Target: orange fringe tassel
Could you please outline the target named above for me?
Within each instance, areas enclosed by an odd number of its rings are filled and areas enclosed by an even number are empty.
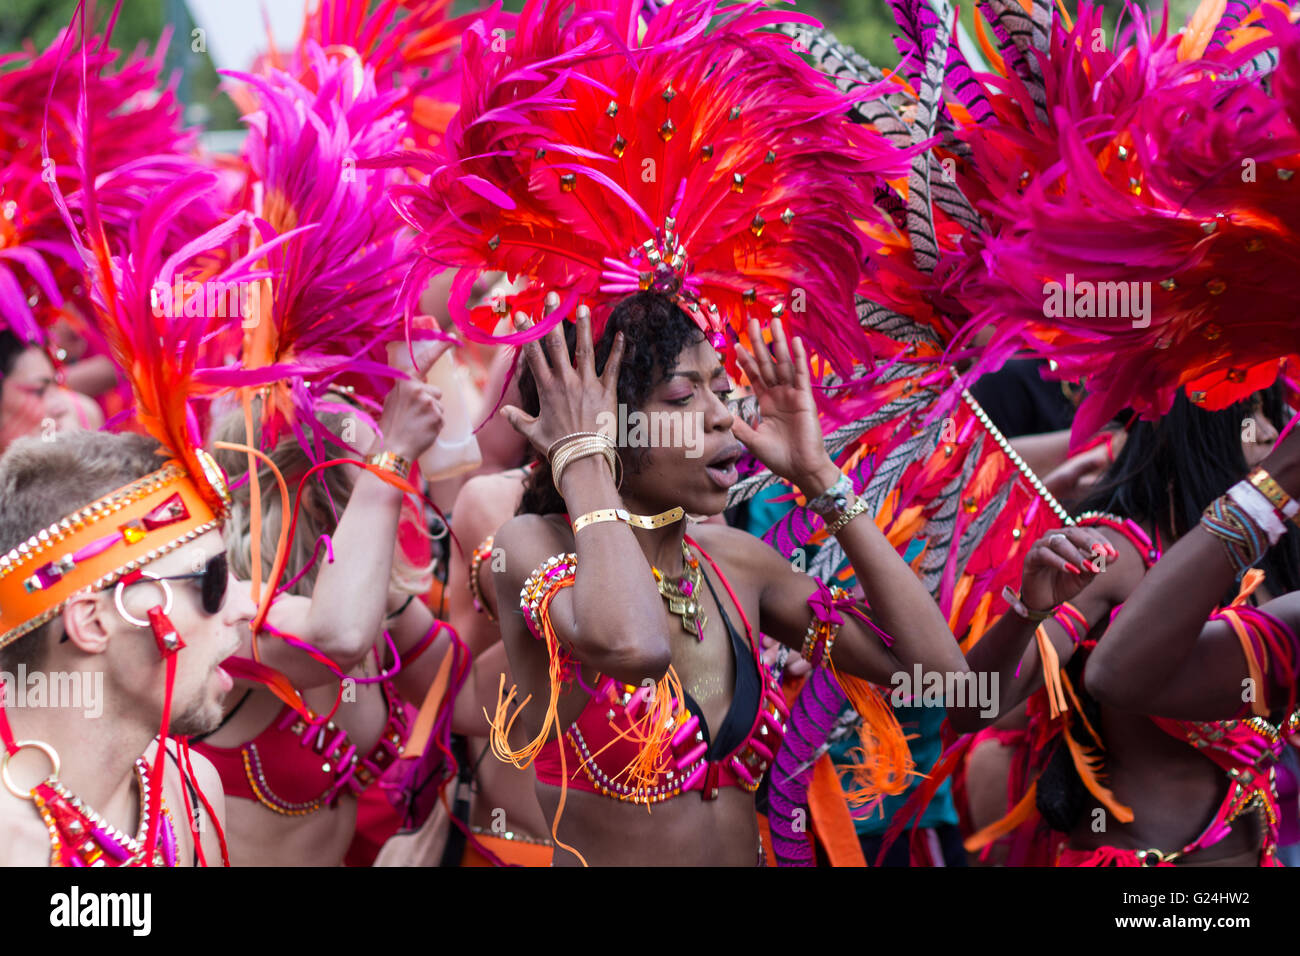
[[[1096,751],[1085,751],[1082,746],[1067,729],[1064,733],[1064,738],[1070,751],[1074,765],[1083,783],[1090,793],[1122,823],[1130,823],[1134,818],[1131,808],[1119,803],[1112,792],[1099,779],[1099,767],[1102,756]]]
[[[1036,780],[1016,805],[1005,816],[983,828],[964,840],[964,848],[969,852],[977,852],[989,844],[1011,832],[1028,820],[1036,809]]]
[[[517,696],[517,685],[505,690],[505,675],[500,676],[495,714],[484,713],[490,725],[490,746],[495,757],[520,769],[528,768],[553,734],[558,741],[561,769],[561,795],[552,824],[552,835],[556,845],[574,853],[584,866],[588,865],[581,853],[558,838],[558,825],[566,803],[569,774],[558,712],[559,699],[563,684],[564,659],[560,652],[559,639],[549,621],[549,605],[562,589],[574,586],[573,578],[558,582],[543,598],[538,608],[549,659],[549,690],[546,711],[541,728],[535,738],[516,750],[510,746],[509,736],[522,710],[532,699],[531,694],[511,710]],[[669,766],[672,758],[671,739],[679,723],[687,715],[676,704],[683,696],[682,685],[671,666],[659,681],[633,689],[634,696],[643,694],[649,702],[645,715],[620,732],[617,739],[634,741],[637,747],[637,759],[610,778],[616,780],[625,777],[628,785],[634,788],[652,787]],[[590,756],[594,759],[607,748],[603,748]]]
[[[1055,719],[1069,708],[1061,685],[1061,671],[1058,655],[1042,624],[1036,629],[1035,636],[1040,656],[1044,685],[1048,698],[1051,718]]]
[[[860,731],[860,745],[849,752],[852,763],[840,768],[850,771],[850,782],[845,795],[853,807],[861,807],[877,802],[885,795],[897,795],[906,790],[910,778],[917,775],[906,737],[892,709],[875,687],[864,680],[834,671],[836,679],[862,720]]]
[[[1087,751],[1075,740],[1068,727],[1062,731],[1077,771],[1086,788],[1122,823],[1132,822],[1133,814],[1130,808],[1118,802],[1111,791],[1101,781],[1097,773],[1101,758],[1099,751],[1105,751],[1097,733],[1085,717],[1067,675],[1061,670],[1058,654],[1041,623],[1035,633],[1042,666],[1044,686],[1048,699],[1051,718],[1055,719],[1069,710],[1066,691],[1075,702],[1075,711],[1083,720],[1086,729],[1097,745],[1096,749]]]

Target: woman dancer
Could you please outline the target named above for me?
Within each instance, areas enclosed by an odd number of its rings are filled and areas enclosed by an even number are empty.
[[[504,862],[527,866],[549,865],[551,857],[550,827],[537,802],[532,774],[491,758],[489,732],[483,709],[495,706],[501,675],[509,672],[509,662],[501,642],[492,568],[503,556],[495,547],[495,532],[515,514],[530,470],[517,468],[495,474],[477,476],[463,485],[452,512],[452,533],[462,543],[479,542],[465,561],[453,562],[448,575],[449,619],[474,656],[472,676],[455,701],[455,730],[469,738],[465,764],[461,769],[461,784],[471,790],[457,795],[469,801],[467,824],[474,838],[466,844],[462,865],[484,865],[491,862],[480,847]],[[526,742],[518,731],[511,744],[519,746]]]
[[[41,434],[43,429],[61,430],[72,410],[68,394],[58,384],[53,364],[41,347],[23,342],[9,330],[0,327],[0,453],[18,438],[34,434]]]
[[[222,725],[195,747],[218,768],[227,800],[233,859],[237,865],[338,865],[343,861],[357,828],[358,798],[400,755],[410,719],[402,698],[421,701],[447,646],[444,636],[390,681],[374,682],[376,675],[389,672],[394,662],[382,652],[384,631],[390,632],[399,657],[407,658],[437,623],[422,601],[409,599],[428,590],[416,579],[401,587],[402,575],[419,578],[395,552],[403,493],[375,475],[343,466],[325,469],[327,488],[313,478],[307,489],[284,579],[297,582],[274,603],[268,619],[272,630],[306,642],[334,662],[349,677],[339,709],[330,722],[323,719],[334,704],[341,676],[282,640],[261,639],[262,661],[283,673],[304,696],[315,723],[310,724],[264,687],[240,682],[228,697]],[[442,422],[436,389],[414,381],[399,381],[387,398],[377,436],[355,417],[357,446],[372,449],[368,462],[400,473],[435,441]],[[241,576],[251,574],[251,520],[247,480],[238,488],[226,532],[232,565]],[[267,574],[282,519],[276,494],[263,495],[262,536],[263,574]],[[295,439],[287,437],[271,456],[290,483],[304,476],[310,463]],[[234,480],[247,474],[247,456],[228,452],[220,455]],[[217,427],[217,439],[243,437],[242,416],[233,416]],[[333,559],[312,560],[322,534],[330,535]],[[340,415],[324,415],[326,426],[350,432]],[[259,477],[263,489],[275,481],[268,471]],[[331,517],[333,506],[342,510],[336,523]]]
[[[1246,479],[1205,510],[1205,518],[1178,543],[1136,589],[1111,627],[1114,637],[1096,650],[1086,676],[1086,688],[1102,703],[1125,710],[1185,720],[1234,722],[1250,714],[1286,720],[1288,734],[1295,731],[1294,711],[1300,626],[1300,591],[1291,590],[1256,608],[1241,605],[1214,615],[1217,597],[1232,589],[1264,556],[1266,547],[1289,547],[1295,532],[1283,533],[1300,512],[1300,429],[1294,428]],[[1222,514],[1232,515],[1245,533],[1237,536],[1226,529]]]
[[[1276,433],[1277,393],[1271,390],[1256,399],[1210,414],[1180,397],[1164,420],[1136,424],[1108,477],[1086,505],[1110,511],[1085,513],[1077,526],[1049,534],[1032,549],[1026,561],[1018,610],[1004,616],[967,655],[973,669],[999,672],[1002,713],[1029,697],[1030,741],[1050,755],[1012,813],[968,843],[980,845],[1032,817],[1035,809],[1064,841],[1054,852],[1058,865],[1272,865],[1275,830],[1267,826],[1276,814],[1267,810],[1262,828],[1247,808],[1273,806],[1272,789],[1233,754],[1245,752],[1230,727],[1209,728],[1209,736],[1223,745],[1204,743],[1205,729],[1188,724],[1160,723],[1096,703],[1085,691],[1084,666],[1094,648],[1110,642],[1107,628],[1115,610],[1127,601],[1168,544],[1187,533],[1216,493],[1240,477]],[[1294,588],[1296,562],[1278,555],[1270,570],[1276,589]],[[953,715],[954,728],[967,732],[980,726],[967,712]],[[1242,443],[1242,420],[1253,422],[1256,442]]]
[[[779,320],[773,324],[773,355],[736,353],[758,396],[763,422],[753,429],[733,417],[724,401],[732,386],[718,356],[692,319],[666,296],[641,292],[617,304],[595,349],[587,313],[580,313],[572,356],[558,327],[524,349],[539,405],[503,412],[546,459],[529,480],[519,516],[503,527],[495,540],[505,559],[495,578],[503,637],[520,693],[538,703],[521,709],[536,761],[539,800],[556,827],[556,864],[754,865],[759,842],[752,795],[779,741],[783,701],[758,660],[760,631],[829,666],[882,683],[911,666],[959,674],[967,667],[939,611],[913,573],[868,519],[823,447],[802,340],[788,344]],[[844,548],[871,602],[870,611],[850,602],[828,602],[822,589],[756,538],[725,526],[699,524],[688,535],[685,516],[720,513],[745,446],[775,473],[790,481],[827,514],[828,529]],[[702,425],[703,446],[695,457],[683,448],[618,449],[593,435],[620,404],[640,412],[694,416]],[[641,731],[641,743],[618,738]],[[754,321],[750,341],[763,341]],[[894,640],[884,642],[868,620]]]

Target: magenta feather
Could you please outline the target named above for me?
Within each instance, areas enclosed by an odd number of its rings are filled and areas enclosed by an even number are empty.
[[[1177,388],[1187,387],[1194,401],[1219,408],[1256,387],[1252,368],[1300,353],[1300,327],[1294,313],[1300,252],[1300,189],[1289,180],[1300,161],[1300,135],[1286,105],[1288,76],[1279,70],[1275,93],[1265,92],[1258,75],[1234,69],[1256,50],[1210,50],[1214,60],[1180,60],[1180,35],[1152,29],[1139,17],[1121,31],[1114,48],[1097,49],[1087,39],[1100,22],[1100,9],[1083,7],[1074,31],[1055,30],[1044,74],[1051,114],[1042,122],[1022,98],[993,97],[999,118],[966,131],[986,198],[981,206],[995,227],[949,286],[975,315],[965,334],[990,326],[995,336],[974,370],[995,367],[1013,349],[1027,347],[1055,361],[1059,377],[1088,380],[1090,395],[1075,422],[1078,441],[1128,404],[1156,416],[1167,410]],[[1150,312],[1092,315],[1046,309],[1048,291],[1122,282],[1125,294],[1145,295]],[[1269,41],[1293,57],[1298,27],[1274,17]]]
[[[251,386],[267,383],[267,367],[309,383],[307,391],[284,390],[277,412],[288,419],[310,413],[311,396],[318,396],[340,375],[350,371],[345,359],[382,358],[382,343],[402,337],[398,295],[415,256],[405,225],[386,200],[387,190],[406,177],[400,170],[370,168],[369,161],[392,153],[403,141],[407,125],[395,108],[400,91],[378,92],[370,66],[362,66],[354,55],[329,55],[309,44],[310,84],[277,70],[266,76],[230,74],[244,83],[258,110],[245,117],[250,130],[243,153],[251,175],[246,208],[258,224],[258,242],[295,229],[293,238],[264,253],[255,242],[248,255],[262,258],[271,276],[268,328],[255,329],[246,337],[241,380]],[[241,374],[228,369],[201,377],[228,385],[240,383]]]
[[[97,200],[107,242],[116,250],[123,248],[128,231],[158,188],[168,180],[200,168],[188,154],[196,138],[181,125],[181,108],[172,89],[159,89],[167,36],[150,55],[140,49],[125,59],[110,46],[107,34],[87,37],[84,100],[77,72],[57,69],[70,32],[65,30],[42,52],[29,49],[0,58],[0,252],[0,324],[7,324],[23,338],[34,342],[69,297],[88,313],[90,308],[79,273],[80,258],[67,235],[45,179],[52,176],[74,210],[81,205],[82,167],[79,158],[90,123],[94,128],[92,165],[100,177]],[[216,222],[217,207],[211,204],[192,204],[177,210],[179,218],[161,223],[166,241],[176,243]],[[48,165],[40,152],[43,125],[48,146]],[[81,329],[94,339],[94,326]]]

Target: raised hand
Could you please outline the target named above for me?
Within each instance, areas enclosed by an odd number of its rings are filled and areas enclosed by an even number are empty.
[[[839,478],[839,471],[826,453],[821,428],[812,394],[807,356],[801,339],[797,337],[789,347],[780,319],[772,322],[772,354],[762,347],[761,329],[757,320],[750,319],[748,331],[750,342],[755,344],[758,354],[752,354],[742,346],[737,346],[737,358],[753,389],[761,416],[761,423],[755,429],[736,417],[732,430],[755,456],[775,474],[793,483],[808,497],[816,496],[831,486]]]
[[[424,357],[423,367],[417,370],[417,378],[398,379],[385,400],[379,424],[382,437],[382,448],[413,461],[435,443],[443,427],[443,413],[440,388],[423,383],[424,377],[435,362],[456,343],[448,341],[440,343]]]
[[[1076,527],[1067,527],[1049,533],[1032,546],[1026,558],[1022,574],[1021,599],[1029,610],[1046,610],[1075,597],[1099,574],[1103,573],[1108,563],[1118,561],[1119,553],[1098,531]]]
[[[546,335],[523,346],[524,354],[536,382],[541,409],[537,416],[530,416],[516,406],[505,405],[499,411],[515,429],[527,438],[539,454],[546,455],[559,439],[579,432],[597,432],[616,420],[618,375],[624,348],[624,335],[620,332],[616,334],[603,374],[595,373],[590,310],[580,305],[576,312],[577,337],[574,358],[570,361],[561,323],[557,323]],[[527,316],[519,312],[515,317],[515,329],[526,330],[534,325]],[[556,307],[559,298],[548,297],[548,312]]]

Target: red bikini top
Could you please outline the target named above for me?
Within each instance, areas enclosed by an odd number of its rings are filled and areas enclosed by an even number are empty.
[[[333,721],[318,723],[320,716],[311,712],[311,723],[286,704],[273,722],[252,740],[235,747],[219,747],[197,740],[192,747],[209,759],[219,773],[225,795],[257,801],[272,811],[289,816],[302,816],[336,805],[344,790],[360,795],[400,756],[409,733],[409,710],[389,681],[381,684],[388,709],[388,719],[373,750],[361,755],[345,731]]]
[[[649,688],[623,684],[611,678],[599,677],[594,690],[582,682],[576,667],[572,673],[589,698],[577,719],[565,731],[562,739],[548,740],[535,755],[534,768],[539,782],[557,787],[566,784],[574,789],[641,804],[656,803],[696,789],[704,800],[716,799],[722,787],[737,786],[751,792],[756,791],[781,742],[789,712],[778,684],[764,667],[743,610],[719,570],[719,578],[741,617],[747,633],[743,639],[733,626],[707,574],[703,576],[719,608],[735,654],[736,680],[732,702],[716,738],[711,737],[699,705],[686,692],[672,703],[677,722],[668,757],[657,774],[639,787],[627,783],[625,771],[637,761],[640,750],[634,727],[647,711]]]

